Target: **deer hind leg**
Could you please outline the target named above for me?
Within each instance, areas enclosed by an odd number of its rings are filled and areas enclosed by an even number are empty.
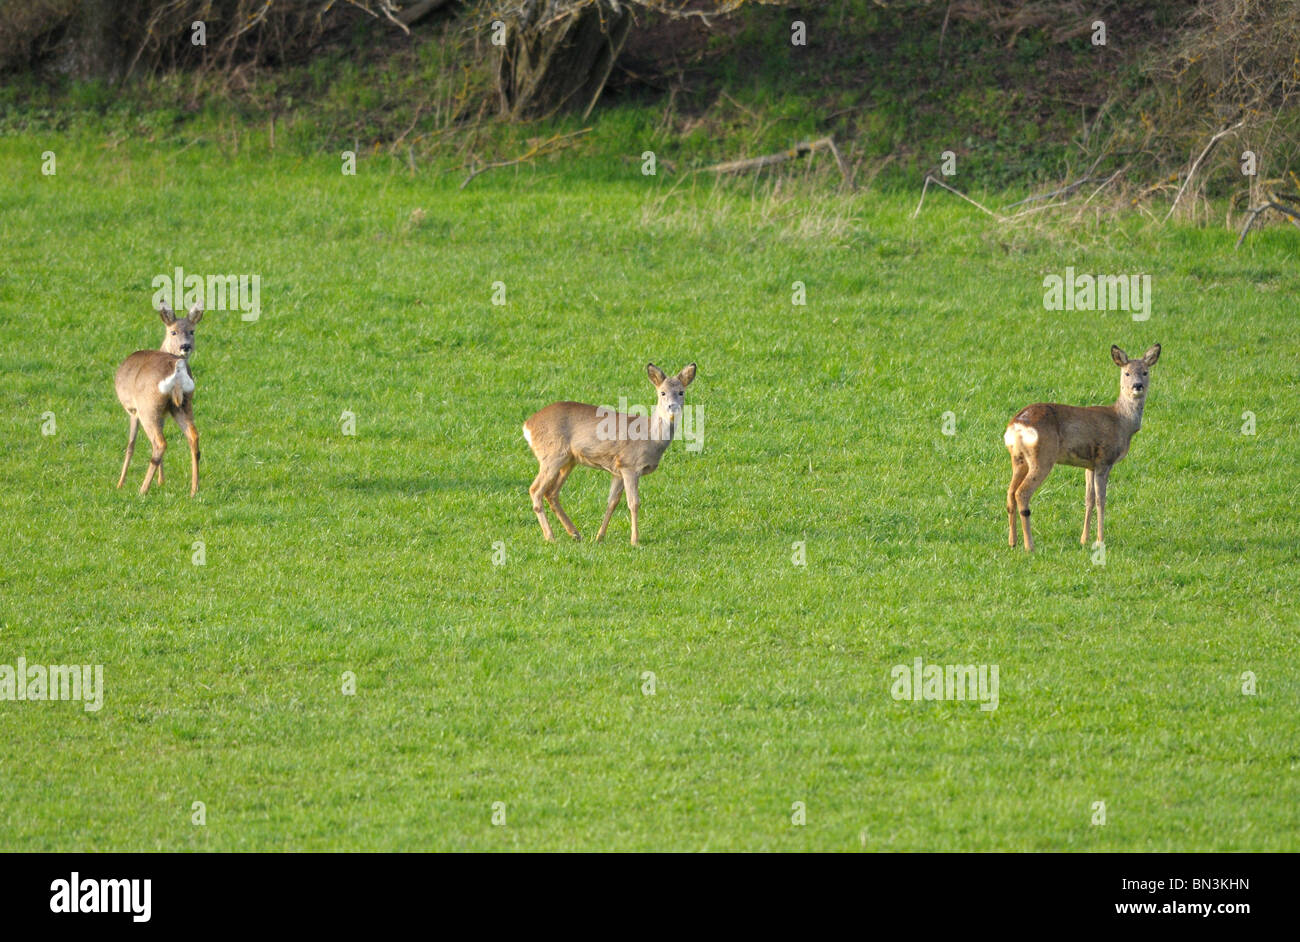
[[[133,411],[130,415],[128,441],[120,476],[116,486],[121,489],[125,480],[133,454],[140,423],[138,415]]]
[[[1016,505],[1015,496],[1018,488],[1028,473],[1028,466],[1023,456],[1018,453],[1012,453],[1012,459],[1013,469],[1011,481],[1008,489],[1006,506],[1008,515],[1009,535],[1009,546],[1014,547],[1016,543]]]
[[[190,496],[194,497],[198,488],[200,453],[199,444],[199,434],[193,418],[192,407],[192,400],[186,399],[181,407],[170,406],[171,413],[185,435],[189,446],[191,457],[191,487]],[[159,482],[161,485],[161,465],[159,471]]]
[[[575,464],[570,461],[560,472],[544,496],[548,504],[568,533],[576,541],[581,541],[581,537],[575,526],[563,509],[559,497],[560,491]]]
[[[1088,541],[1091,512],[1096,505],[1095,475],[1093,470],[1085,468],[1085,515],[1080,543],[1086,546]]]
[[[1046,478],[1051,469],[1050,465],[1043,467],[1030,455],[1025,455],[1028,465],[1027,473],[1015,492],[1016,505],[1020,514],[1026,553],[1034,550],[1030,521],[1030,501],[1034,493]]]
[[[609,522],[623,494],[624,484],[621,476],[615,475],[612,480],[608,502],[606,511],[596,537],[597,542],[603,541]]]
[[[161,466],[166,447],[163,429],[165,411],[160,410],[140,416],[141,425],[152,447],[150,463],[140,490],[142,495],[147,493],[155,473]]]
[[[559,466],[542,463],[539,468],[539,472],[529,489],[532,506],[543,531],[544,537],[548,542],[554,542],[554,535],[542,504],[543,496],[549,492],[560,469]]]

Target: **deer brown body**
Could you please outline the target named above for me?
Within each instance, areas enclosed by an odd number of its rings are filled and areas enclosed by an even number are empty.
[[[610,520],[625,490],[631,518],[631,544],[638,545],[639,478],[657,469],[683,410],[684,388],[692,382],[697,368],[691,363],[674,377],[668,377],[652,363],[646,371],[659,396],[651,416],[632,416],[586,404],[567,401],[553,403],[534,414],[523,425],[524,435],[539,462],[539,472],[529,489],[532,505],[547,541],[555,539],[542,505],[543,498],[575,541],[582,538],[560,504],[559,493],[573,467],[579,464],[608,471],[613,477],[606,512],[595,539],[602,541]]]
[[[1111,468],[1127,454],[1133,436],[1140,428],[1149,381],[1149,370],[1161,353],[1157,343],[1140,359],[1130,359],[1117,345],[1111,348],[1112,359],[1122,369],[1120,395],[1114,405],[1085,407],[1040,403],[1029,406],[1017,413],[1008,424],[1003,439],[1012,459],[1013,471],[1007,495],[1009,545],[1016,545],[1016,514],[1020,515],[1026,552],[1033,550],[1029,501],[1056,463],[1085,468],[1085,517],[1080,542],[1087,545],[1091,512],[1097,510],[1097,543],[1103,543],[1103,522],[1108,479]]]
[[[156,473],[159,486],[163,484],[163,459],[166,447],[163,429],[167,415],[171,414],[188,439],[191,455],[191,497],[197,492],[200,453],[193,413],[193,396],[195,384],[187,362],[194,348],[194,329],[202,317],[202,311],[196,304],[185,318],[178,318],[164,303],[159,312],[165,326],[164,342],[160,350],[144,350],[131,354],[119,367],[115,375],[115,389],[120,402],[130,417],[127,448],[117,488],[123,485],[133,454],[138,431],[142,427],[151,446],[150,464],[140,490],[141,495],[147,493]]]

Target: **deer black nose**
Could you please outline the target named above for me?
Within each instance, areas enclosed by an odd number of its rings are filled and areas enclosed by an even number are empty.
[[[1144,388],[1143,384],[1135,384],[1133,389],[1137,392],[1141,392]]]
[[[193,348],[192,344],[184,344],[180,347],[183,353],[187,353],[191,352]]]

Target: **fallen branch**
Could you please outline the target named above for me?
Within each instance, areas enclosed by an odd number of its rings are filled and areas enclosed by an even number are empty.
[[[753,158],[725,162],[702,168],[700,172],[727,173],[738,173],[758,170],[822,151],[829,151],[833,156],[844,181],[847,185],[852,186],[851,171],[841,153],[831,137],[826,137],[818,140],[801,142],[783,151]]]
[[[1056,190],[1043,194],[1034,195],[1004,207],[1004,210],[1009,210],[1027,203],[1050,198],[1072,192],[1093,178],[1090,176],[1085,176],[1074,182]]]
[[[1003,211],[1007,211],[1023,204],[1070,193],[1077,189],[1086,183],[1094,179],[1093,174],[1103,158],[1099,157],[1084,175],[1079,179],[1058,189],[1048,193],[1034,195],[1005,207]]]
[[[1271,199],[1260,205],[1247,210],[1246,219],[1234,248],[1239,249],[1244,242],[1253,224],[1258,216],[1266,210],[1271,209],[1278,211],[1295,223],[1300,223],[1300,212],[1282,204],[1273,199]]]
[[[912,214],[912,218],[916,218],[921,210],[929,185],[932,183],[950,192],[976,207],[987,214],[992,216],[1000,222],[1007,222],[1006,217],[986,207],[935,177],[930,173],[926,173],[920,200],[916,209]]]
[[[450,0],[421,0],[410,7],[397,14],[397,21],[404,26],[409,26],[445,5]]]
[[[1078,208],[1074,217],[1076,221],[1080,219],[1087,207],[1097,195],[1125,172],[1128,168],[1125,166],[1115,171],[1099,185],[1093,191],[1083,203]]]
[[[1127,166],[1119,169],[1113,173],[1097,187],[1084,203],[1085,207],[1104,189],[1112,182],[1127,170]]]
[[[571,145],[574,138],[590,132],[593,128],[589,127],[578,131],[556,135],[535,145],[522,155],[511,160],[488,163],[473,170],[460,185],[459,189],[463,190],[475,177],[487,171],[517,165],[532,160],[540,156],[548,155]]]

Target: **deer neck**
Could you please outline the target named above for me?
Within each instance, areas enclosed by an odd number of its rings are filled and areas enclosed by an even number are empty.
[[[1136,400],[1131,397],[1127,397],[1121,394],[1113,408],[1121,426],[1130,439],[1141,427],[1145,398]]]
[[[673,436],[673,425],[662,417],[657,409],[652,412],[649,445],[656,455],[662,455],[669,445]]]

